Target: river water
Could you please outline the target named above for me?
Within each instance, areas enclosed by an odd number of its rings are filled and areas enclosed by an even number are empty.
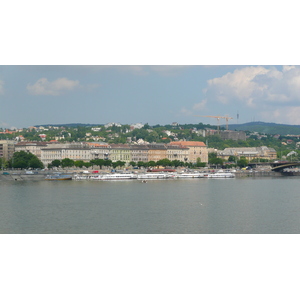
[[[300,177],[274,178],[203,179],[149,180],[146,184],[136,180],[126,181],[96,182],[86,181],[0,181],[0,233],[36,233],[67,234],[72,233],[109,234],[231,234],[262,233],[266,234],[275,233],[300,233],[300,203],[299,198],[300,190]]]

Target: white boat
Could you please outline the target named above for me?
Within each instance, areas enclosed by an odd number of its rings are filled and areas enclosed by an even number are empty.
[[[179,173],[175,174],[175,177],[178,178],[200,178],[201,176],[201,174],[199,173]]]
[[[72,180],[72,176],[68,175],[56,174],[52,174],[54,175],[47,175],[45,178],[45,180]]]
[[[146,173],[141,173],[137,174],[137,179],[141,179],[143,180],[148,179],[146,180],[151,179],[165,179],[170,178],[170,175],[166,173],[153,173],[150,172]]]
[[[90,176],[79,175],[77,174],[73,176],[73,179],[76,180],[85,180],[90,179]]]
[[[115,174],[103,174],[99,175],[89,176],[89,179],[94,180],[124,180],[137,179],[137,175],[136,174],[126,173],[117,173]]]
[[[212,173],[208,173],[204,174],[202,178],[234,178],[235,176],[234,174],[230,172],[226,172],[222,170],[219,170],[219,171]]]
[[[136,174],[126,173],[117,173],[113,174],[95,174],[86,176],[82,175],[75,175],[74,178],[76,180],[122,180],[137,179],[137,175]]]

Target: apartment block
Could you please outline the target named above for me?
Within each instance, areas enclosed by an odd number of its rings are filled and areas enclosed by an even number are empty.
[[[189,148],[188,149],[188,162],[193,163],[197,163],[197,159],[200,158],[201,162],[208,162],[208,152],[207,147],[204,142],[190,141],[178,141],[176,142],[171,142],[170,145],[176,145]]]
[[[15,145],[14,141],[10,140],[0,140],[0,158],[5,158],[3,159],[8,160],[12,158],[15,151]]]
[[[110,144],[110,152],[109,159],[113,161],[113,162],[118,161],[123,161],[127,163],[128,165],[131,160],[131,150],[129,145],[127,144]]]
[[[165,144],[148,144],[148,161],[154,161],[156,162],[162,159],[166,159],[167,157],[167,149]]]
[[[187,162],[189,158],[189,148],[184,146],[176,145],[168,145],[170,144],[166,145],[167,149],[167,159],[171,160],[178,160],[183,162]]]
[[[42,163],[46,166],[54,160],[61,160],[67,158],[68,158],[75,161],[77,160],[81,160],[87,162],[89,162],[92,158],[91,153],[91,149],[89,148],[65,148],[67,147],[60,148],[46,147],[48,148],[43,148],[41,152],[41,159]]]
[[[49,143],[45,142],[20,142],[15,145],[15,151],[17,152],[22,151],[29,152],[35,155],[40,159],[41,159],[41,149],[47,147]]]
[[[131,152],[131,160],[136,163],[140,162],[138,161],[144,162],[148,162],[148,153],[149,147],[148,149],[147,145],[132,145],[130,146]]]

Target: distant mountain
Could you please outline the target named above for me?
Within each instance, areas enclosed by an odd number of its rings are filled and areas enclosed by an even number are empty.
[[[300,125],[296,125],[278,124],[274,123],[256,122],[248,122],[250,123],[238,124],[229,124],[228,128],[229,130],[248,131],[261,133],[270,134],[274,134],[287,135],[289,134],[300,135]]]

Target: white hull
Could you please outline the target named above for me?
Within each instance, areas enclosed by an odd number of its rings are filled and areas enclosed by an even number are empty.
[[[227,172],[218,172],[214,173],[210,173],[204,174],[203,178],[235,178],[235,175],[233,173]]]
[[[201,174],[199,173],[179,173],[174,176],[177,178],[200,178],[201,176]]]
[[[126,180],[137,179],[137,175],[133,174],[102,174],[100,175],[82,176],[78,176],[74,177],[74,179],[79,180],[117,180]]]
[[[96,177],[95,180],[126,180],[137,179],[137,176],[135,175],[131,175],[125,174],[127,175],[120,174],[120,176],[113,175],[107,174],[109,175],[99,175],[97,179]]]
[[[137,174],[137,179],[141,179],[143,180],[148,179],[146,180],[157,179],[167,179],[171,177],[167,174],[157,173],[140,173],[142,174]]]

